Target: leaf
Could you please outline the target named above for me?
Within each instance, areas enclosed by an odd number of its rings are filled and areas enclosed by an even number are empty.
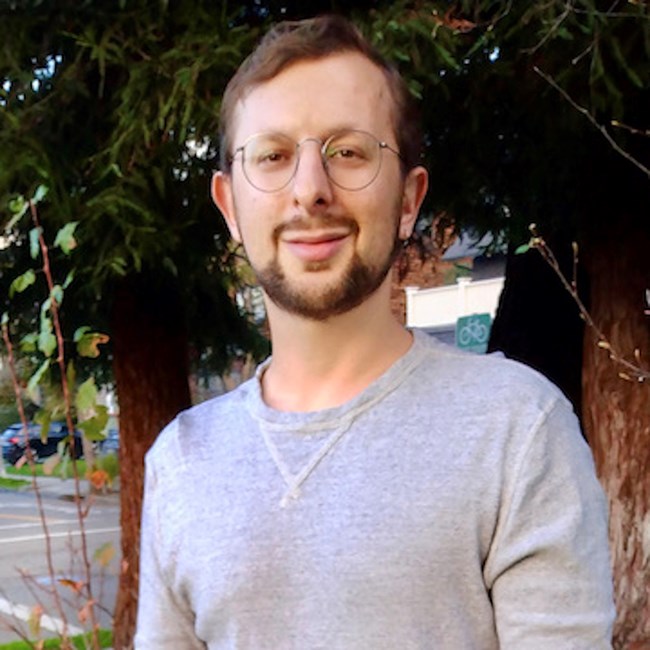
[[[115,547],[112,543],[108,542],[98,547],[94,554],[93,559],[103,568],[107,568],[112,560],[116,555]]]
[[[60,248],[67,256],[77,245],[76,239],[74,237],[74,232],[79,222],[70,222],[58,231],[53,245]]]
[[[34,333],[30,333],[21,338],[19,344],[21,352],[32,352],[36,351],[38,342],[38,334]]]
[[[38,403],[38,399],[37,390],[38,385],[50,366],[50,360],[48,357],[41,365],[37,370],[30,378],[27,384],[27,391],[31,399],[36,403]]]
[[[41,620],[43,616],[44,612],[42,605],[34,605],[30,610],[28,617],[28,626],[30,633],[31,637],[36,637],[40,636],[41,624]]]
[[[119,276],[126,276],[127,262],[124,258],[120,257],[115,258],[111,259],[110,264],[111,270]]]
[[[87,473],[87,478],[90,482],[93,487],[97,490],[102,490],[106,486],[110,479],[109,475],[105,470],[101,469],[96,469]]]
[[[59,578],[58,583],[72,590],[77,594],[80,594],[84,586],[84,581],[76,581],[71,579],[63,578]]]
[[[91,441],[95,442],[105,439],[104,432],[109,420],[108,408],[103,405],[95,405],[95,415],[83,421],[78,422],[78,426],[83,432],[86,438]]]
[[[36,228],[32,228],[29,232],[30,252],[32,259],[36,259],[39,253],[40,247],[39,237],[42,231],[40,227]]]
[[[64,290],[68,288],[73,281],[74,279],[74,270],[71,270],[67,275],[65,280],[63,284],[63,288]]]
[[[53,326],[51,318],[48,316],[48,312],[44,309],[42,309],[40,319],[40,331],[43,332],[49,332],[47,333],[53,332]]]
[[[12,199],[8,203],[8,209],[12,214],[21,216],[25,213],[28,208],[28,203],[22,195],[20,195]]]
[[[61,304],[63,300],[63,288],[59,285],[54,285],[50,293],[51,298],[54,300],[57,305]]]
[[[21,293],[30,286],[34,284],[36,279],[35,272],[31,269],[30,269],[24,273],[13,280],[9,288],[9,297],[11,298],[17,293]]]
[[[57,342],[56,338],[54,334],[50,332],[42,330],[39,334],[38,339],[38,349],[47,357],[51,357],[53,353],[57,347]]]
[[[21,196],[11,200],[8,205],[10,212],[12,212],[13,216],[5,227],[5,232],[8,232],[20,221],[27,211],[29,206],[28,202]]]
[[[73,341],[76,343],[80,341],[84,334],[85,334],[90,331],[90,327],[88,326],[80,326],[75,332],[73,336]]]
[[[41,436],[41,440],[45,442],[47,435],[48,430],[49,432],[52,417],[52,413],[48,410],[40,410],[34,418],[35,422],[40,425]]]
[[[433,44],[436,50],[440,56],[443,62],[448,65],[452,69],[458,71],[461,67],[453,56],[445,47],[440,45],[437,41],[434,41]]]
[[[77,344],[77,350],[80,356],[91,358],[97,358],[100,354],[99,345],[107,343],[110,340],[108,335],[102,333],[85,331],[78,338],[76,333],[75,336],[75,341]],[[87,328],[79,328],[82,329],[89,329]]]
[[[47,313],[51,306],[51,298],[48,297],[41,305],[40,311],[41,323],[41,328],[43,328],[43,319],[47,318]],[[51,332],[51,328],[50,326],[50,330]]]
[[[523,254],[527,252],[530,248],[530,244],[523,244],[516,248],[515,253],[517,255]]]
[[[36,190],[31,200],[33,204],[37,204],[43,200],[47,196],[48,192],[48,187],[44,185],[39,185]]]
[[[98,392],[95,383],[94,378],[90,377],[79,386],[75,398],[75,405],[78,411],[86,411],[94,407],[97,399],[97,394]]]

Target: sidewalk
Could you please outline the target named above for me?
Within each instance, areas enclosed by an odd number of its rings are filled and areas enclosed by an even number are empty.
[[[37,484],[42,496],[52,498],[64,499],[74,501],[75,489],[74,479],[63,479],[59,477],[37,477]],[[92,497],[97,500],[119,504],[120,498],[118,486],[114,486],[111,490],[104,493],[100,492],[93,492]],[[80,479],[80,493],[83,498],[87,497],[90,491],[90,486],[88,480],[84,479]],[[21,489],[25,492],[34,492],[34,488],[29,478],[30,484]]]

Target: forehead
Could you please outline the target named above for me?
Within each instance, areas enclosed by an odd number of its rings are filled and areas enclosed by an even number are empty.
[[[354,52],[345,52],[318,59],[301,61],[290,65],[273,78],[250,89],[236,105],[233,117],[233,143],[237,146],[250,135],[265,131],[279,131],[298,139],[317,136],[322,137],[342,128],[355,128],[368,131],[382,139],[389,139],[393,134],[393,118],[394,104],[386,76],[378,66],[361,54]]]

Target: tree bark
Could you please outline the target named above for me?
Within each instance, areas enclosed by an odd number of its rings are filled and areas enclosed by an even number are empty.
[[[113,364],[120,410],[120,475],[122,568],[115,611],[114,632],[114,649],[129,650],[133,645],[136,618],[139,577],[139,551],[140,521],[144,476],[144,456],[159,432],[179,411],[191,405],[188,378],[187,338],[181,302],[174,288],[164,287],[155,282],[148,282],[144,275],[127,277],[117,288],[112,313],[112,325],[114,356]]]
[[[597,339],[593,331],[588,330],[585,337],[583,375],[583,421],[586,434],[591,444],[599,476],[607,494],[610,511],[610,536],[615,586],[615,597],[618,615],[615,630],[615,648],[634,650],[650,647],[650,448],[650,382],[626,381],[617,374],[624,369],[611,360],[607,351],[597,346]],[[632,361],[635,349],[639,349],[642,362],[647,369],[650,365],[650,317],[644,314],[645,292],[650,286],[650,234],[638,228],[610,232],[608,239],[589,245],[585,258],[591,281],[591,313],[596,323],[615,350]]]

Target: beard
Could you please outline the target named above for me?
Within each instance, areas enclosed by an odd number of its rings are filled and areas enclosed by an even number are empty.
[[[359,305],[376,291],[384,281],[401,249],[401,241],[398,236],[398,220],[396,216],[392,248],[380,259],[375,259],[373,263],[364,260],[355,252],[337,282],[323,288],[311,290],[293,285],[288,278],[281,267],[277,255],[265,268],[253,268],[260,285],[270,300],[277,306],[287,312],[313,321],[324,321],[332,317],[348,312]],[[346,225],[356,234],[359,225],[353,220],[342,217],[322,222],[327,223],[335,222]],[[273,234],[277,249],[280,234],[287,226],[279,226]],[[306,268],[316,273],[322,266],[318,262]],[[297,227],[294,223],[287,227]]]

